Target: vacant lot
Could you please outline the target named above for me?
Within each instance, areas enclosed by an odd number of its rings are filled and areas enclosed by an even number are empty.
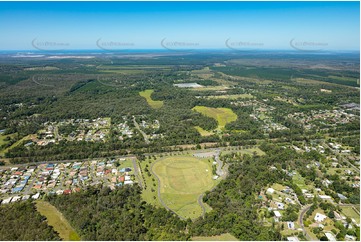
[[[139,92],[139,95],[145,98],[150,106],[155,109],[161,108],[163,105],[163,101],[158,101],[152,100],[151,95],[154,91],[155,90],[144,90],[146,91]]]
[[[237,241],[239,240],[232,235],[228,233],[227,233],[216,236],[209,236],[211,237],[202,236],[192,237],[192,241]]]
[[[36,200],[36,205],[38,212],[42,215],[46,217],[49,225],[53,226],[54,230],[58,232],[60,237],[64,240],[67,241],[79,241],[80,237],[79,236],[64,217],[54,206],[49,203],[44,201],[38,200],[37,202]]]
[[[218,123],[218,129],[223,129],[227,123],[229,123],[237,120],[237,116],[231,109],[227,108],[214,108],[202,106],[197,106],[193,108],[193,110],[203,114],[204,115],[215,119]]]
[[[164,158],[155,163],[152,168],[153,171],[160,181],[159,187],[161,199],[165,204],[167,206],[182,217],[194,219],[202,215],[202,207],[198,204],[198,199],[201,194],[215,186],[217,182],[212,179],[212,163],[205,159],[200,159],[190,156],[176,156],[174,157],[170,157]]]

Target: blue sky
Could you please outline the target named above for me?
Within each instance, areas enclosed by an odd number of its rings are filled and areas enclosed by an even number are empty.
[[[46,49],[96,49],[100,47],[109,48],[161,49],[162,45],[171,48],[181,48],[185,46],[189,48],[227,48],[226,42],[236,48],[279,49],[292,50],[290,43],[301,48],[316,48],[328,50],[359,50],[360,22],[360,7],[359,2],[159,2],[155,3],[143,2],[0,2],[0,50],[35,50],[34,46]],[[301,44],[307,42],[306,46]]]

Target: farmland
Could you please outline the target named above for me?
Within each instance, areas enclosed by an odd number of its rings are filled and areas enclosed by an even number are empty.
[[[152,108],[157,109],[161,108],[163,105],[163,101],[156,101],[151,98],[151,96],[154,91],[155,90],[144,90],[146,91],[139,92],[139,95],[145,98],[147,102]]]
[[[198,203],[198,199],[201,194],[216,185],[216,181],[212,180],[212,166],[210,162],[204,159],[200,159],[189,156],[176,156],[174,157],[169,157],[161,159],[154,164],[152,170],[159,179],[160,183],[160,193],[161,199],[169,208],[173,210],[179,215],[186,218],[196,218],[202,215],[202,208]]]
[[[218,130],[222,130],[225,126],[226,124],[237,120],[237,116],[231,109],[227,108],[214,108],[202,106],[197,106],[192,109],[208,117],[214,118],[218,123]]]

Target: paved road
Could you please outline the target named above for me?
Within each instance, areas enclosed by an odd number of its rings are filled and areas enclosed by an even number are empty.
[[[136,158],[134,157],[130,160],[132,160],[134,172],[135,176],[139,179],[137,179],[142,189],[144,188],[143,185],[141,173],[140,169],[137,164]]]
[[[214,157],[216,162],[217,162],[217,168],[216,173],[219,177],[224,178],[227,176],[227,167],[225,166],[223,166],[223,162],[224,161],[220,160],[220,154],[221,150],[220,149],[216,149],[216,152]]]
[[[33,186],[35,182],[36,179],[37,181],[37,176],[40,171],[40,170],[38,167],[35,172],[32,174],[31,179],[32,180],[31,183],[30,183],[26,185],[26,189],[24,193],[22,194],[27,195],[31,192],[31,189]]]
[[[204,194],[201,194],[198,199],[198,202],[202,209],[202,215],[200,216],[204,217],[206,212],[205,206],[204,206],[203,202],[203,198]]]
[[[148,138],[148,136],[144,131],[140,129],[139,125],[136,121],[134,115],[133,117],[133,121],[136,128],[143,136],[146,143],[147,144],[151,143],[150,142]]]
[[[310,237],[305,229],[303,222],[303,218],[305,214],[310,208],[313,205],[309,205],[305,207],[304,207],[301,212],[299,218],[299,223],[303,231],[303,233],[308,241],[312,241],[312,238]]]

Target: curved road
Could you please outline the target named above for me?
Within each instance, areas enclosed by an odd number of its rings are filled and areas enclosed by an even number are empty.
[[[202,215],[200,216],[204,217],[206,212],[206,210],[203,203],[203,199],[204,193],[203,193],[199,196],[198,200],[198,204],[201,206],[202,210]]]
[[[161,196],[160,188],[161,184],[159,177],[153,172],[153,168],[154,164],[158,162],[159,161],[152,163],[151,167],[150,168],[151,173],[155,176],[158,182],[158,187],[157,191],[159,200],[160,202],[165,208],[181,218],[182,219],[186,220],[187,219],[183,217],[178,214],[173,210],[166,205],[162,199]]]
[[[156,162],[152,163],[152,164],[150,169],[152,174],[156,177],[158,183],[158,187],[157,191],[159,200],[162,205],[168,210],[172,212],[178,216],[182,219],[186,219],[178,214],[173,210],[166,205],[162,199],[161,196],[160,188],[161,184],[159,177],[153,171],[153,167]],[[216,155],[214,156],[216,161],[217,161],[217,173],[220,177],[224,178],[227,176],[227,172],[226,169],[222,169],[223,163],[224,162],[219,159],[220,151],[220,149],[217,149]],[[199,205],[200,205],[202,210],[202,215],[200,216],[204,217],[206,212],[206,209],[203,203],[203,199],[204,193],[203,193],[198,197],[197,201]]]
[[[299,217],[299,223],[303,231],[303,233],[308,241],[312,241],[312,239],[308,234],[304,227],[303,220],[304,214],[309,210],[312,205],[309,205],[304,208],[302,210]]]

